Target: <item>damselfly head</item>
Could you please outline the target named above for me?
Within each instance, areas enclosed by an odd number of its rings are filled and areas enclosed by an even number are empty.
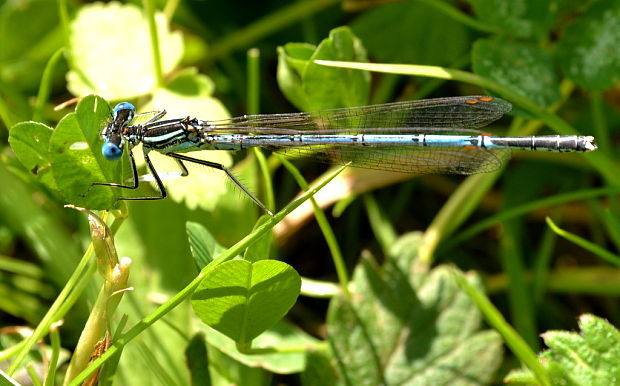
[[[121,102],[116,105],[113,110],[113,121],[118,122],[122,122],[126,124],[130,122],[134,118],[136,109],[131,103],[127,102]]]
[[[101,133],[105,143],[102,146],[102,153],[105,158],[109,160],[116,160],[120,159],[123,153],[123,145],[124,143],[122,130],[133,120],[135,114],[135,108],[131,103],[125,102],[121,102],[114,107],[113,112],[112,121],[108,123]]]
[[[102,146],[102,153],[105,158],[110,161],[117,160],[121,158],[123,153],[123,141],[121,135],[112,135],[108,137],[107,136],[106,140]]]

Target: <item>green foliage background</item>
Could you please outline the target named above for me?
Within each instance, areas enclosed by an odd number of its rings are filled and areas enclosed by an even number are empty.
[[[618,150],[620,57],[620,2],[613,0],[336,1],[326,0],[241,2],[199,1],[81,3],[74,1],[25,0],[0,2],[0,329],[0,360],[26,359],[8,371],[14,379],[45,378],[44,371],[28,370],[27,364],[42,363],[40,352],[58,354],[60,367],[46,382],[63,381],[67,359],[73,353],[101,287],[110,290],[101,255],[93,263],[89,228],[84,214],[62,207],[68,203],[102,211],[97,213],[109,221],[114,240],[105,237],[107,248],[132,259],[128,285],[133,288],[103,320],[117,343],[103,370],[101,382],[123,384],[264,384],[483,384],[512,382],[603,384],[617,376],[618,339],[620,279],[620,223]],[[144,112],[166,109],[169,117],[190,116],[213,120],[251,113],[279,113],[448,96],[486,94],[502,97],[514,105],[513,112],[488,130],[501,135],[576,134],[595,136],[600,149],[590,154],[517,152],[502,171],[469,177],[404,175],[364,170],[345,170],[315,198],[327,213],[307,209],[279,223],[285,213],[256,223],[262,213],[217,172],[192,166],[189,177],[169,181],[169,200],[115,204],[119,194],[156,195],[147,182],[135,193],[90,186],[92,182],[125,180],[129,173],[127,159],[113,164],[101,157],[99,131],[110,116],[110,104],[128,100]],[[197,156],[227,165],[274,211],[286,207],[306,183],[319,182],[329,168],[299,159],[293,166],[273,154],[203,152]],[[38,327],[45,338],[50,323],[62,317],[65,324],[46,341],[43,350],[31,350],[13,326]],[[330,67],[314,60],[357,62],[364,70]],[[153,156],[159,170],[174,171],[174,162]],[[573,361],[579,356],[592,360],[581,368]],[[525,363],[526,371],[508,373]]]

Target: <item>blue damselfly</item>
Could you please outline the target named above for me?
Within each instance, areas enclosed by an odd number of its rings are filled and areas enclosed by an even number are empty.
[[[129,200],[162,199],[166,197],[166,190],[148,155],[153,150],[175,159],[181,169],[181,176],[189,175],[183,161],[192,162],[224,171],[233,182],[258,205],[270,214],[269,210],[224,165],[187,156],[182,153],[200,150],[238,150],[254,147],[259,147],[293,156],[308,156],[316,160],[336,164],[350,163],[354,167],[377,169],[417,174],[473,174],[497,170],[513,149],[567,152],[574,151],[583,152],[597,150],[592,136],[559,135],[516,137],[499,137],[475,130],[496,120],[511,110],[511,105],[502,99],[485,96],[465,96],[402,102],[300,113],[249,115],[218,121],[207,121],[189,117],[161,120],[166,111],[159,112],[143,124],[131,124],[135,114],[134,106],[126,102],[120,103],[113,109],[113,119],[102,131],[104,156],[109,160],[119,160],[127,144],[133,179],[132,184],[100,183],[93,184],[133,189],[138,188],[139,180],[131,148],[143,143],[145,162],[160,192],[156,197],[135,197],[119,198]]]

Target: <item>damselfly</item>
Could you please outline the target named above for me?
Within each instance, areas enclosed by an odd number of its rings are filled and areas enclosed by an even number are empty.
[[[158,113],[145,123],[130,125],[136,113],[134,106],[127,102],[119,103],[113,110],[113,120],[102,130],[103,144],[102,153],[109,160],[119,160],[127,143],[133,178],[132,184],[102,183],[93,184],[132,189],[137,189],[139,181],[132,150],[139,142],[143,144],[145,162],[161,194],[155,197],[135,197],[119,198],[128,200],[163,199],[167,194],[163,183],[149,157],[149,152],[154,150],[176,160],[183,176],[187,176],[188,172],[182,161],[192,162],[224,171],[232,181],[260,207],[271,214],[258,198],[254,195],[223,165],[187,156],[181,153],[200,150],[238,150],[253,147],[259,147],[293,156],[308,156],[320,161],[337,164],[349,163],[354,167],[377,169],[418,174],[472,174],[497,170],[509,155],[511,149],[558,151],[592,151],[598,149],[592,136],[559,136],[498,137],[475,130],[492,122],[511,110],[511,105],[502,99],[485,96],[465,96],[402,102],[300,113],[251,115],[217,121],[206,121],[190,117],[162,120],[165,110]]]

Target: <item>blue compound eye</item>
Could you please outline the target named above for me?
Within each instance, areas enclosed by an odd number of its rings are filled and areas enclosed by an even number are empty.
[[[124,121],[128,122],[132,120],[135,114],[135,107],[131,103],[127,102],[121,102],[116,105],[113,110],[113,120],[117,120],[122,115]]]
[[[106,159],[111,161],[120,159],[122,157],[123,151],[121,147],[114,143],[109,141],[106,141],[102,146],[102,153],[103,155]]]

